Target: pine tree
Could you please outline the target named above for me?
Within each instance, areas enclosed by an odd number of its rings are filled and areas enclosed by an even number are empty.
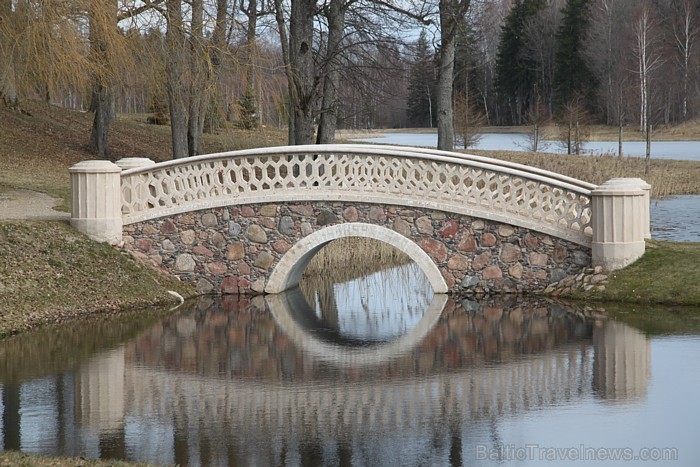
[[[258,121],[257,116],[256,97],[251,85],[250,84],[246,86],[244,94],[239,100],[240,116],[238,126],[242,129],[250,130],[257,128]]]
[[[584,57],[584,42],[590,21],[590,0],[568,0],[562,11],[563,15],[562,24],[556,35],[558,46],[555,62],[555,70],[554,83],[558,107],[565,106],[578,96],[584,96],[587,102],[593,102],[596,80]]]
[[[546,0],[516,0],[503,24],[496,59],[496,86],[501,100],[511,108],[511,123],[520,124],[534,100],[532,92],[536,81],[536,68],[525,52],[524,41],[526,23],[541,9],[546,5]]]
[[[407,113],[409,124],[418,127],[432,127],[434,116],[434,94],[435,74],[433,56],[428,44],[426,32],[422,30],[416,44],[416,58],[413,64],[410,72],[407,102]]]

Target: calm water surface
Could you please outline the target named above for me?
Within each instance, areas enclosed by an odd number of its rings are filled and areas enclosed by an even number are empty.
[[[612,309],[614,320],[585,320],[578,311],[547,302],[512,298],[479,302],[434,296],[421,273],[412,264],[343,283],[305,282],[302,287],[284,295],[250,300],[204,298],[187,304],[174,313],[144,313],[140,319],[79,323],[0,341],[1,448],[41,454],[77,455],[169,464],[264,465],[493,465],[519,458],[517,465],[561,465],[574,456],[589,456],[577,465],[598,464],[590,456],[643,455],[678,457],[644,464],[700,466],[700,406],[697,395],[700,384],[700,314],[698,310]],[[599,465],[635,465],[626,461],[606,461]],[[543,462],[555,454],[556,462]]]
[[[686,195],[655,200],[651,200],[650,210],[651,228],[652,237],[659,240],[679,242],[700,242],[700,195]]]
[[[653,158],[700,161],[700,141],[660,141],[652,143],[651,153]],[[485,133],[473,149],[515,151],[528,151],[529,143],[526,135],[517,133]],[[353,141],[395,145],[437,147],[437,133],[388,133],[379,137],[358,139]],[[602,154],[606,153],[617,154],[618,148],[618,141],[592,141],[584,143],[584,152],[588,154]],[[646,143],[642,141],[623,142],[623,154],[627,156],[644,157],[646,153]],[[556,142],[552,141],[545,141],[541,151],[556,153],[566,153],[566,149]]]

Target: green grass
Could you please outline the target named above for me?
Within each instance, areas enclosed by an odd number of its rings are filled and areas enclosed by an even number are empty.
[[[645,254],[636,262],[624,269],[611,274],[609,286],[602,292],[576,292],[572,297],[589,300],[611,301],[625,303],[700,306],[700,243],[676,243],[648,241]]]

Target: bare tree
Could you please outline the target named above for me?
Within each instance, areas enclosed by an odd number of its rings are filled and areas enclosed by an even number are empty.
[[[318,104],[318,87],[320,83],[320,77],[315,73],[314,60],[314,17],[317,11],[315,0],[291,0],[291,7],[289,17],[289,32],[288,36],[282,0],[275,0],[276,16],[281,40],[289,91],[289,144],[312,144],[314,140],[314,123],[315,111]]]
[[[166,54],[167,91],[171,124],[171,132],[173,159],[188,157],[188,116],[189,88],[187,72],[187,43],[182,11],[182,0],[167,0],[166,4],[167,8],[166,13],[167,22],[166,41]]]
[[[327,21],[327,34],[325,64],[326,68],[323,86],[323,93],[317,139],[317,143],[324,144],[333,143],[337,126],[337,99],[341,76],[341,60],[343,33],[345,22],[345,16],[348,9],[354,3],[354,0],[332,0],[323,7],[322,12]]]
[[[654,15],[654,11],[652,3],[648,1],[642,4],[636,14],[632,25],[632,29],[634,42],[633,51],[637,64],[637,74],[639,78],[640,110],[640,131],[645,132],[649,126],[650,106],[650,85],[651,75],[665,62],[661,53],[661,46],[657,20]]]
[[[101,157],[107,156],[109,151],[108,144],[110,126],[115,117],[114,74],[113,52],[110,48],[115,49],[119,40],[117,36],[117,0],[98,0],[91,3],[88,13],[90,31],[89,35],[92,59],[94,66],[94,79],[92,89],[92,97],[90,110],[94,112],[94,117],[88,147],[90,151]]]
[[[482,137],[482,128],[485,124],[486,120],[485,113],[478,108],[477,100],[470,99],[468,92],[467,94],[459,94],[455,96],[454,113],[455,122],[454,123],[455,132],[464,149],[476,146]]]
[[[523,149],[533,152],[538,152],[544,149],[547,145],[544,141],[544,126],[547,120],[548,109],[540,95],[539,91],[535,88],[532,93],[535,96],[533,104],[526,114],[526,123],[529,130],[526,134],[527,145]]]
[[[5,105],[15,109],[18,105],[18,98],[13,52],[12,48],[8,46],[12,39],[12,29],[14,17],[12,6],[12,0],[0,0],[0,97]]]
[[[187,130],[188,156],[195,156],[201,153],[202,146],[202,139],[205,116],[206,89],[209,79],[208,52],[204,45],[203,22],[204,6],[202,0],[191,0],[191,25],[188,39],[189,43],[189,66],[190,82]]]
[[[632,24],[632,29],[634,42],[633,51],[637,64],[637,73],[639,80],[640,108],[640,131],[645,133],[647,143],[645,173],[650,171],[650,146],[652,128],[650,99],[651,95],[650,85],[654,72],[662,66],[665,61],[662,54],[658,20],[655,16],[654,6],[650,1],[646,1],[638,8]]]
[[[214,90],[210,94],[209,103],[205,117],[205,125],[204,130],[211,132],[223,126],[224,114],[222,102],[224,101],[224,94],[221,80],[224,55],[227,43],[226,32],[228,13],[228,0],[216,0],[216,9],[214,25],[211,40],[211,66]]]
[[[562,129],[560,139],[562,146],[567,149],[567,154],[574,154],[578,155],[582,153],[584,144],[588,137],[588,132],[587,125],[589,120],[589,116],[586,109],[585,99],[580,95],[575,95],[564,107],[561,113]]]
[[[438,57],[436,93],[438,140],[438,149],[445,150],[454,150],[454,129],[453,124],[454,120],[452,103],[455,50],[455,42],[457,34],[465,19],[471,0],[439,0],[440,35],[440,45]]]
[[[681,0],[677,18],[673,25],[673,36],[678,54],[677,61],[681,72],[682,92],[681,116],[684,121],[688,116],[689,86],[691,68],[691,60],[693,56],[693,50],[700,31],[696,2],[689,0]]]
[[[87,89],[90,85],[92,65],[85,51],[85,42],[82,29],[78,26],[84,23],[86,10],[84,0],[76,0],[69,2],[48,2],[44,0],[26,0],[20,1],[0,0],[0,99],[6,104],[20,111],[22,99],[39,97],[46,101],[50,101],[52,92],[60,88]]]

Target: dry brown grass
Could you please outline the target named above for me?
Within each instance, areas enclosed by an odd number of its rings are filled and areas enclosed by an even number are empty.
[[[67,202],[70,198],[70,182],[67,169],[79,161],[95,158],[86,149],[92,121],[92,114],[64,109],[38,102],[27,101],[22,104],[28,114],[11,111],[0,105],[0,185],[16,188],[26,188],[47,193],[64,201],[62,208],[68,210]],[[146,115],[120,116],[113,125],[110,137],[110,145],[113,160],[125,157],[146,157],[159,161],[171,159],[170,127],[146,124]],[[253,131],[227,129],[215,135],[204,135],[204,152],[218,152],[253,147],[270,146],[284,144],[286,140],[286,132],[274,129],[264,129]]]
[[[469,150],[469,153],[515,162],[544,169],[596,184],[600,184],[612,178],[620,177],[641,178],[652,185],[652,197],[660,197],[672,195],[700,193],[700,162],[694,161],[651,159],[651,173],[646,176],[644,158],[638,158],[607,156],[580,156],[540,153],[504,151],[491,151]]]
[[[330,276],[334,282],[342,282],[390,267],[410,263],[410,259],[405,253],[386,243],[371,238],[353,237],[348,237],[332,241],[314,256],[304,272],[305,277],[325,275]]]

